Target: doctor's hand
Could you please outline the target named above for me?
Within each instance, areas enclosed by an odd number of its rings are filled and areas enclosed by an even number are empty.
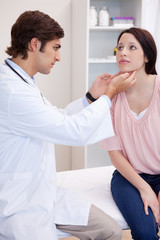
[[[134,73],[122,73],[124,74],[118,73],[116,74],[108,80],[110,80],[110,82],[105,93],[104,94],[106,95],[112,100],[113,97],[117,94],[128,89],[130,87],[136,82],[136,78],[135,76],[136,72],[132,72]]]
[[[89,93],[91,94],[93,98],[97,99],[106,92],[108,86],[111,80],[111,75],[107,73],[105,73],[103,74],[98,76],[93,83],[90,89],[89,88]]]
[[[93,83],[90,89],[89,88],[89,93],[91,94],[93,98],[97,99],[102,95],[106,95],[112,100],[113,97],[120,92],[124,91],[133,85],[136,81],[135,74],[137,72],[129,73],[123,73],[118,72],[118,73],[112,76],[110,74],[106,73],[103,74],[98,76]]]

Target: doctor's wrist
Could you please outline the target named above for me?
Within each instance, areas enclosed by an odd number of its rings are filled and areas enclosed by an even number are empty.
[[[117,94],[116,89],[110,86],[109,86],[104,94],[109,97],[110,100],[112,100],[116,94]]]
[[[89,102],[90,103],[91,103],[97,100],[97,99],[93,97],[89,91],[86,93],[86,97]]]

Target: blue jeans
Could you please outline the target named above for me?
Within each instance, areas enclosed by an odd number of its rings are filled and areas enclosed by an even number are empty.
[[[116,203],[119,209],[129,226],[131,230],[132,238],[135,240],[155,240],[159,239],[158,232],[158,226],[155,221],[153,214],[150,208],[149,209],[149,215],[146,215],[144,211],[144,206],[142,201],[138,190],[129,182],[116,170],[113,174],[112,180],[111,183],[111,190],[114,200]],[[140,174],[140,175],[144,180],[148,182],[157,195],[160,189],[160,175],[156,175],[156,179],[152,180],[153,175],[144,174]]]

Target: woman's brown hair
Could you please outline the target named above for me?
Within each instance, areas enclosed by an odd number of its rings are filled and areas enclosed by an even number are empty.
[[[144,54],[148,60],[148,61],[145,66],[145,72],[148,74],[157,74],[156,67],[155,67],[157,56],[157,50],[155,42],[152,36],[147,30],[139,28],[131,27],[133,28],[127,29],[121,32],[118,38],[117,43],[118,43],[121,37],[124,33],[129,33],[133,35],[137,40],[140,44],[143,50]]]

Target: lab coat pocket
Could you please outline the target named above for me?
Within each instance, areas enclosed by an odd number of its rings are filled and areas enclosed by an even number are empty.
[[[25,172],[23,173],[0,173],[0,218],[6,217],[18,212],[27,207],[27,192],[29,188],[32,177],[32,176],[31,172]]]

